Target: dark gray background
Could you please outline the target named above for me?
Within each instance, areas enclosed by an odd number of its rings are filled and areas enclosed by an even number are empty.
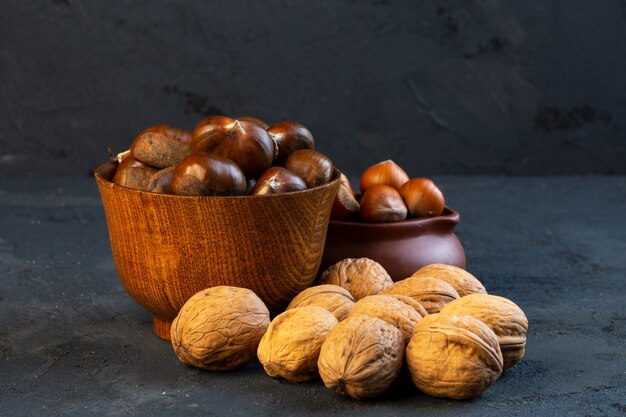
[[[286,118],[302,122],[314,132],[318,147],[353,177],[369,164],[392,157],[413,176],[437,174],[543,174],[626,173],[626,133],[624,123],[626,100],[626,1],[506,1],[502,0],[438,1],[182,1],[8,0],[0,5],[0,173],[48,175],[61,174],[83,175],[106,158],[106,149],[125,150],[139,131],[152,124],[164,123],[190,128],[206,114],[255,115],[271,123]]]

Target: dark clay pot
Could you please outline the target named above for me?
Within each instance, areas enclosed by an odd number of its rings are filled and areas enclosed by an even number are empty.
[[[364,223],[353,221],[341,221],[331,220],[328,229],[326,243],[320,268],[320,273],[342,259],[365,257],[375,260],[385,268],[395,282],[410,276],[421,267],[434,263],[448,264],[465,269],[466,261],[464,249],[454,233],[454,229],[459,222],[460,216],[456,211],[446,207],[443,214],[437,217],[405,220],[401,222],[381,223]]]

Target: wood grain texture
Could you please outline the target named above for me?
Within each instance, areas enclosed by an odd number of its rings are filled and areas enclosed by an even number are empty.
[[[119,277],[126,290],[136,301],[154,314],[153,328],[156,334],[169,340],[169,324],[189,297],[208,286],[227,285],[249,288],[254,291],[274,313],[279,311],[298,293],[312,284],[318,271],[324,246],[332,203],[339,184],[338,173],[333,181],[320,187],[292,193],[266,196],[214,197],[187,197],[144,192],[114,185],[105,174],[106,165],[96,169],[95,176],[101,196],[107,221],[113,256]]]

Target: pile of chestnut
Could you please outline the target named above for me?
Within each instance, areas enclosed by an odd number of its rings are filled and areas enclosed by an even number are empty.
[[[362,175],[360,181],[361,196],[357,196],[345,175],[341,174],[341,183],[332,208],[331,218],[337,220],[344,220],[359,219],[364,222],[395,222],[418,217],[432,217],[441,215],[445,206],[444,196],[440,190],[429,178],[409,178],[405,171],[391,160],[387,160],[374,165],[366,169]]]
[[[151,192],[189,196],[214,196],[279,194],[319,186],[331,180],[333,173],[333,164],[329,158],[314,150],[314,140],[312,134],[305,126],[293,121],[284,121],[270,126],[261,120],[253,117],[242,117],[235,119],[220,115],[214,115],[201,120],[192,132],[164,125],[150,127],[139,134],[129,150],[118,155],[116,159],[119,164],[112,181],[118,185]]]

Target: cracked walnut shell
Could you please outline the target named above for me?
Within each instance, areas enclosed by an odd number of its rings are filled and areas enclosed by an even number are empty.
[[[450,284],[458,293],[460,297],[463,297],[470,294],[479,293],[486,294],[487,292],[482,283],[472,274],[461,268],[450,265],[442,264],[431,264],[423,267],[414,273],[412,276],[425,276],[440,279]]]
[[[444,281],[430,277],[410,277],[403,280],[396,282],[384,291],[385,294],[400,294],[408,296],[414,299],[422,304],[429,314],[433,314],[437,313],[448,303],[459,298],[459,294],[451,285]]]
[[[329,334],[321,349],[318,363],[319,373],[326,387],[344,395],[359,399],[375,397],[385,391],[399,374],[403,363],[404,349],[404,342],[402,334],[397,328],[377,318],[362,314],[356,314],[339,323]]]
[[[347,289],[357,301],[369,295],[375,295],[380,293],[394,283],[386,270],[379,263],[367,258],[347,258],[337,263],[326,270],[321,276],[319,282],[321,284],[333,284]]]
[[[447,397],[455,399],[467,399],[480,396],[502,373],[503,363],[497,336],[485,323],[471,316],[435,314],[427,316],[418,322],[406,350],[406,358],[412,381],[424,393],[438,397]]]
[[[405,346],[409,342],[414,328],[417,323],[422,317],[412,306],[391,295],[380,294],[378,295],[370,296],[363,298],[356,303],[350,312],[349,317],[358,314],[364,314],[381,319],[399,329],[403,335]]]
[[[325,308],[314,306],[307,306],[290,309],[274,318],[258,346],[257,355],[267,374],[272,377],[282,377],[293,382],[301,382],[315,379],[319,375],[317,366],[317,362],[322,344],[331,330],[338,322],[335,316]]]
[[[287,310],[298,307],[309,306],[318,306],[323,308],[334,314],[338,321],[345,319],[355,303],[354,298],[346,289],[336,285],[329,284],[325,284],[308,288],[304,290],[295,297],[293,299],[288,306]]]
[[[498,337],[504,363],[504,369],[508,369],[521,361],[525,353],[526,337],[528,326],[528,321],[523,311],[513,302],[503,297],[484,294],[472,294],[449,303],[441,310],[441,314],[463,314],[470,315],[482,321],[490,327]]]
[[[242,367],[254,357],[259,342],[269,325],[269,311],[263,302],[253,291],[244,288],[225,286],[218,286],[199,291],[186,302],[173,322],[171,329],[171,341],[176,355],[181,362],[213,371],[233,370]]]

